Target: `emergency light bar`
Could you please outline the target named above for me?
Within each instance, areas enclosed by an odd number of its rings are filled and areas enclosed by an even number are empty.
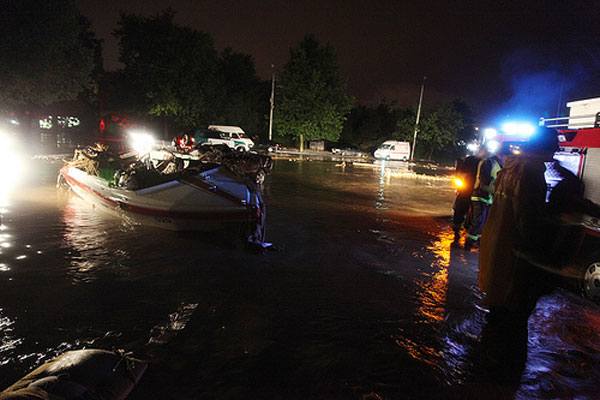
[[[534,126],[530,124],[526,123],[521,123],[509,122],[503,125],[503,131],[506,135],[515,136],[520,136],[526,138],[528,138],[535,134],[536,130]]]
[[[484,131],[485,139],[491,139],[497,136],[497,130],[493,128],[486,128]]]

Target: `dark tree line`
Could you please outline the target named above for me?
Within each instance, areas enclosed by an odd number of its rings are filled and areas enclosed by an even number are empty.
[[[424,107],[421,114],[415,153],[415,157],[428,159],[437,158],[443,158],[450,159],[464,155],[465,146],[475,138],[475,117],[473,112],[466,102],[456,99]],[[352,109],[344,125],[340,141],[345,144],[355,144],[364,150],[371,151],[384,141],[390,139],[413,142],[416,122],[416,107],[410,108],[402,108],[384,101],[376,107],[359,106]]]
[[[209,34],[176,24],[173,10],[166,10],[154,16],[146,17],[122,13],[114,32],[119,44],[119,59],[123,67],[115,71],[104,71],[102,67],[101,42],[90,29],[90,22],[80,14],[72,0],[53,0],[42,2],[31,0],[6,0],[1,15],[0,32],[6,40],[0,41],[0,112],[9,112],[21,107],[41,107],[60,102],[77,100],[91,103],[99,114],[125,114],[142,125],[151,126],[166,135],[214,124],[240,125],[251,135],[266,141],[269,111],[270,83],[258,78],[252,57],[229,49],[218,52]],[[415,110],[401,108],[385,102],[374,108],[359,106],[352,108],[354,99],[346,93],[346,83],[341,77],[335,51],[330,44],[321,45],[313,35],[307,35],[296,47],[290,49],[290,58],[279,75],[277,82],[274,121],[274,140],[302,146],[305,140],[323,139],[361,147],[370,151],[386,139],[412,140],[415,128]],[[473,136],[473,113],[463,101],[455,100],[424,108],[422,114],[417,145],[417,156],[427,158],[454,152]]]
[[[253,59],[249,56],[226,49],[220,55],[214,45],[212,38],[206,33],[177,25],[173,20],[174,13],[168,10],[154,17],[142,17],[134,15],[122,14],[115,35],[119,41],[120,61],[125,67],[106,76],[106,107],[111,107],[115,110],[124,110],[140,118],[159,117],[165,124],[165,128],[172,123],[175,130],[186,130],[214,124],[240,125],[252,134],[265,131],[266,122],[264,116],[268,111],[269,86],[257,77]]]
[[[0,15],[0,89],[0,109],[6,112],[25,104],[30,104],[42,106],[64,101],[72,100],[83,94],[90,96],[96,92],[97,87],[95,79],[99,71],[96,63],[100,54],[100,43],[89,29],[90,25],[89,21],[79,13],[70,0],[54,0],[46,3],[34,0],[8,0],[2,2],[2,11]]]

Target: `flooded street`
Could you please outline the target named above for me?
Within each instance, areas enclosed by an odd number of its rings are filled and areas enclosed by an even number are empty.
[[[90,348],[123,349],[151,364],[129,399],[305,399],[520,398],[524,399],[597,398],[600,375],[600,308],[568,291],[559,288],[541,299],[529,322],[527,361],[519,384],[506,384],[487,366],[485,342],[481,340],[485,317],[477,287],[477,253],[451,248],[453,236],[449,220],[454,193],[450,180],[406,174],[398,170],[342,165],[337,162],[279,158],[262,188],[267,210],[266,238],[282,250],[252,255],[230,234],[179,233],[147,228],[100,213],[79,198],[55,190],[60,161],[36,160],[35,166],[40,173],[0,193],[0,391],[37,366],[70,349]]]

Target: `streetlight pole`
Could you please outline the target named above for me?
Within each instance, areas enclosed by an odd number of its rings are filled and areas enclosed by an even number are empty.
[[[424,86],[426,78],[426,76],[424,76],[423,81],[421,88],[419,101],[417,113],[416,118],[415,128],[413,142],[411,155],[410,159],[413,160],[416,145],[417,135],[418,134],[420,117],[422,103],[424,91]]]
[[[269,127],[268,138],[270,142],[272,139],[272,125],[273,121],[274,103],[274,99],[275,91],[274,93],[275,85],[275,79],[274,66],[273,64],[271,65],[272,69],[272,85],[271,89],[270,106],[270,110]]]

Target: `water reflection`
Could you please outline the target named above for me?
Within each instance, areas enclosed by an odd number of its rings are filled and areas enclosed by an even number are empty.
[[[121,270],[128,259],[128,252],[121,249],[110,249],[108,244],[115,242],[115,234],[108,230],[119,226],[119,221],[98,212],[76,196],[72,196],[63,209],[63,221],[65,225],[63,236],[63,246],[72,250],[73,254],[70,258],[70,265],[67,272],[72,278],[73,283],[88,283],[98,279],[99,274],[103,273],[105,269]]]
[[[3,316],[3,309],[0,308],[0,366],[6,365],[11,362],[11,358],[7,356],[22,343],[22,339],[14,337],[12,327],[15,322],[8,317]]]
[[[420,315],[423,322],[430,323],[440,322],[444,320],[445,312],[446,295],[448,286],[448,268],[450,264],[451,245],[453,241],[454,234],[451,230],[446,229],[438,234],[438,239],[426,248],[434,255],[434,259],[430,266],[431,272],[425,273],[426,279],[416,282],[417,292],[417,303],[420,304],[417,309],[417,314]]]
[[[598,383],[600,379],[600,370],[596,367],[600,362],[600,316],[596,305],[571,293],[558,289],[556,292],[540,299],[534,312],[529,321],[529,342],[526,368],[521,380],[522,384],[518,392],[520,398],[597,398]]]
[[[1,180],[0,183],[0,255],[4,255],[5,249],[11,248],[13,244],[11,239],[11,235],[8,233],[7,216],[10,212],[9,207],[10,206],[9,199],[10,193],[11,191],[8,187],[4,186],[5,181]],[[7,271],[11,269],[8,264],[2,263],[0,266],[0,271]]]
[[[385,169],[381,167],[380,171],[379,180],[379,186],[377,192],[377,199],[375,204],[375,208],[378,210],[383,210],[387,209],[387,207],[385,203],[385,189],[387,184],[389,184],[389,180],[388,179],[386,183],[385,174]]]
[[[151,336],[147,344],[166,344],[180,331],[184,329],[190,321],[194,312],[198,306],[198,303],[185,303],[180,305],[176,312],[169,314],[169,320],[166,324],[156,325],[151,331]]]
[[[432,243],[426,247],[427,253],[433,256],[428,268],[413,282],[415,290],[414,300],[415,304],[415,319],[418,326],[417,332],[419,332],[424,336],[411,339],[401,331],[395,342],[409,353],[412,357],[432,366],[439,367],[440,360],[439,343],[436,337],[441,330],[445,319],[446,299],[448,287],[448,270],[451,259],[450,255],[453,238],[452,232],[449,228],[440,232]]]

